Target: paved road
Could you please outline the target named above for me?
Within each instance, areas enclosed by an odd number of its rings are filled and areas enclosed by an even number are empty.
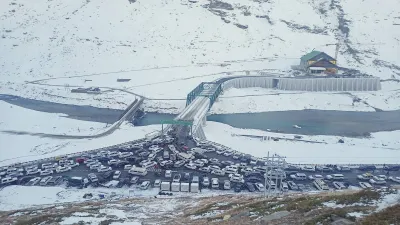
[[[118,121],[116,122],[105,131],[97,134],[91,135],[70,135],[56,134],[40,133],[36,133],[21,131],[13,131],[7,130],[1,132],[9,133],[17,135],[27,135],[45,137],[53,138],[58,139],[77,139],[98,138],[103,137],[113,133],[126,119],[132,117],[133,114],[137,111],[144,100],[143,98],[138,98],[140,99],[135,99],[135,101],[130,105],[127,108],[121,115]]]

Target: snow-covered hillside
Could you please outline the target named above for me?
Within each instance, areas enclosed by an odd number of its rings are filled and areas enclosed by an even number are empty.
[[[184,99],[187,93],[200,82],[212,80],[235,71],[268,69],[275,71],[288,72],[291,65],[298,63],[300,56],[314,48],[334,55],[334,46],[324,46],[340,40],[341,46],[338,61],[340,66],[353,68],[383,78],[399,77],[400,28],[399,1],[388,0],[383,3],[372,0],[332,0],[252,1],[248,0],[200,1],[192,3],[187,0],[158,1],[154,0],[122,1],[91,0],[51,1],[5,0],[0,2],[0,16],[2,21],[0,67],[1,71],[0,92],[53,101],[71,103],[66,99],[71,98],[68,86],[93,86],[118,87],[155,99],[146,103],[150,107],[178,108],[184,106],[184,101],[171,105],[163,99]],[[97,97],[81,95],[72,99],[77,105],[92,99],[92,105],[123,108],[131,102],[119,94],[108,93]],[[38,86],[24,81],[53,79],[41,82],[59,87]],[[129,83],[117,83],[117,78],[131,78]]]

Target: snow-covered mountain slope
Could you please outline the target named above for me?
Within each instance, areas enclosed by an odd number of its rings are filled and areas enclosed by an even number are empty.
[[[325,50],[333,55],[334,46],[324,47],[322,45],[336,43],[337,38],[343,38],[344,45],[340,48],[339,65],[352,67],[386,77],[395,74],[395,70],[390,73],[375,65],[373,61],[383,61],[387,64],[399,65],[400,39],[400,30],[396,24],[400,23],[400,3],[395,0],[388,0],[383,3],[371,0],[329,0],[257,1],[242,0],[208,1],[202,0],[196,3],[191,3],[186,0],[159,1],[155,0],[139,0],[131,4],[127,1],[85,0],[63,1],[59,0],[49,1],[8,0],[0,2],[2,24],[1,37],[1,66],[3,78],[19,80],[96,73],[157,66],[186,65],[205,62],[220,62],[234,60],[250,60],[268,57],[299,58],[302,54],[315,48]],[[382,69],[382,74],[375,73]]]
[[[0,92],[21,95],[48,100],[51,94],[63,96],[53,100],[64,102],[69,90],[62,95],[48,87],[49,92],[46,96],[34,92],[34,85],[25,85],[25,81],[32,80],[63,77],[64,79],[52,80],[51,84],[62,86],[94,86],[121,87],[140,94],[150,93],[157,89],[157,98],[161,98],[179,86],[179,96],[170,96],[176,98],[183,98],[199,81],[212,80],[219,76],[226,76],[226,72],[246,70],[274,69],[287,72],[292,64],[298,63],[300,56],[314,49],[325,51],[334,56],[335,46],[330,44],[341,43],[338,64],[343,67],[353,68],[383,78],[400,77],[400,28],[400,2],[395,0],[380,2],[372,0],[293,0],[289,1],[267,0],[232,0],[214,1],[162,0],[113,1],[99,0],[50,1],[6,0],[0,2],[0,15],[2,27],[0,31],[0,67],[1,71]],[[116,82],[116,78],[131,78],[131,82],[122,84]],[[170,82],[181,79],[179,83]],[[73,79],[69,76],[78,76]]]

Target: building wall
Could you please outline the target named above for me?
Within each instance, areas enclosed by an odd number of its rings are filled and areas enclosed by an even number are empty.
[[[309,78],[305,79],[295,78],[284,78],[262,77],[249,77],[247,78],[239,78],[233,79],[228,81],[223,84],[223,90],[226,90],[230,88],[249,88],[253,87],[270,88],[275,88],[280,90],[297,91],[323,92],[361,91],[377,91],[381,89],[380,78]]]

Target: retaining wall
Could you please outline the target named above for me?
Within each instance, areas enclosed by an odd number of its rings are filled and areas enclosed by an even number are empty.
[[[369,78],[302,78],[258,77],[247,77],[243,78],[238,78],[227,81],[223,84],[223,89],[226,90],[230,88],[249,88],[253,87],[270,88],[275,88],[280,90],[297,91],[324,92],[362,91],[377,91],[381,89],[380,79],[375,77]]]

